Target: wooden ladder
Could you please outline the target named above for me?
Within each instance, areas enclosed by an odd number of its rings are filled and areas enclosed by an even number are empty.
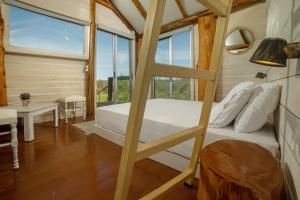
[[[209,71],[205,70],[155,63],[155,56],[166,0],[151,0],[144,30],[144,34],[138,64],[136,78],[129,115],[119,171],[117,186],[114,199],[117,200],[126,200],[127,198],[134,166],[135,162],[179,144],[194,137],[196,138],[191,159],[188,168],[180,174],[163,185],[142,198],[143,200],[154,199],[171,189],[175,185],[189,179],[193,178],[198,164],[200,151],[205,137],[215,93],[219,71],[218,70],[225,40],[229,18],[231,11],[232,0],[198,0],[201,4],[205,6],[218,16],[215,36]],[[153,76],[188,78],[207,80],[206,90],[199,122],[198,126],[193,127],[148,143],[143,144],[139,144],[139,140],[150,83]]]

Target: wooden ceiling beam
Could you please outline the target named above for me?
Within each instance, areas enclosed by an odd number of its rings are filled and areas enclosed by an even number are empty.
[[[176,3],[179,9],[179,10],[183,17],[187,17],[188,16],[182,2],[182,0],[176,0]]]
[[[205,11],[198,12],[194,14],[189,16],[175,21],[167,24],[163,25],[161,29],[161,33],[165,33],[173,30],[187,26],[193,24],[197,23],[199,17],[207,15],[212,13],[213,12],[207,10]]]
[[[194,14],[175,21],[167,24],[163,25],[161,29],[161,33],[165,33],[180,28],[197,23],[199,17],[204,16],[210,14],[212,14],[212,12],[208,10],[206,10],[204,11],[198,12]],[[251,6],[266,2],[265,0],[234,0],[232,9],[232,13],[246,8]]]
[[[232,13],[233,13],[246,8],[254,5],[266,2],[266,0],[233,0],[232,9]]]
[[[143,6],[140,2],[139,0],[131,0],[134,5],[143,18],[146,20],[147,14],[147,13]]]
[[[129,30],[134,31],[138,36],[138,32],[135,29],[124,16],[114,4],[109,0],[96,0],[96,2],[103,6],[107,7],[108,8],[114,12],[117,16],[126,26]]]

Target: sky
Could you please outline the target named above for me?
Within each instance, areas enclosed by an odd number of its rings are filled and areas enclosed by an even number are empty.
[[[54,51],[58,52],[78,54],[83,54],[84,28],[84,26],[58,19],[19,8],[18,7],[10,6],[10,43],[14,46],[26,47],[30,48],[46,50]]]

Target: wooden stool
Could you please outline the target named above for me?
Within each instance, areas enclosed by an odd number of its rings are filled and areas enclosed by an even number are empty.
[[[256,144],[233,140],[222,140],[209,145],[202,150],[200,162],[200,179],[198,195],[198,200],[216,200],[231,199],[236,200],[240,199],[245,200],[255,199],[264,200],[275,200],[280,199],[284,193],[283,175],[279,164],[270,153],[265,149]]]
[[[61,99],[57,100],[61,103],[61,109],[64,110],[65,116],[65,123],[68,123],[68,113],[71,112],[74,114],[74,119],[76,115],[76,111],[83,111],[83,118],[85,121],[86,117],[86,97],[81,96],[77,95],[71,95],[73,96],[69,96],[63,99]],[[78,107],[78,103],[81,103],[82,105],[82,107]]]

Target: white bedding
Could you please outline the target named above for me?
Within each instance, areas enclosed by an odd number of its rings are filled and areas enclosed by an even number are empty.
[[[152,100],[148,100],[145,112],[143,124],[140,139],[141,142],[148,142],[162,137],[197,125],[199,120],[200,113],[203,102],[195,101],[171,100],[169,99],[154,99]],[[258,131],[251,133],[235,133],[232,126],[228,126],[223,128],[209,128],[204,142],[204,146],[219,140],[226,139],[233,139],[247,141],[259,144],[260,145],[270,151],[274,157],[278,158],[279,153],[278,152],[279,145],[275,138],[273,127],[270,125],[266,125]],[[96,125],[122,135],[124,135],[126,130],[128,115],[130,106],[129,102],[124,104],[119,104],[101,107],[96,110]],[[191,157],[194,138],[190,140],[169,149],[173,153],[178,154],[187,158]]]

